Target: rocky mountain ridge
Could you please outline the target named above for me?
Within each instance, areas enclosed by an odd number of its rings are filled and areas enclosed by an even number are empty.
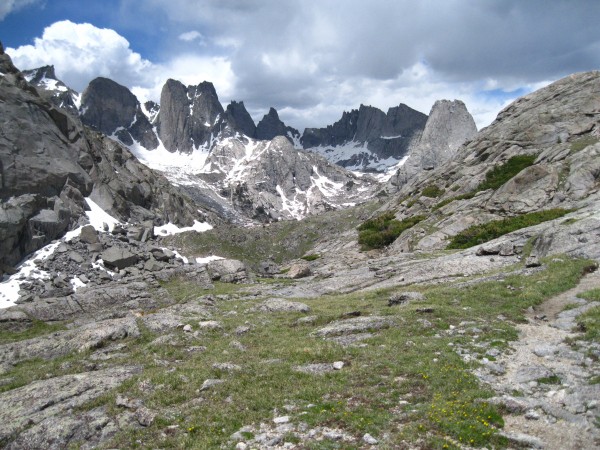
[[[44,246],[85,220],[85,210],[90,209],[84,198],[90,198],[110,214],[122,221],[154,221],[157,225],[169,222],[190,226],[195,220],[203,221],[204,217],[187,197],[181,195],[160,175],[138,162],[129,151],[110,139],[83,126],[79,120],[46,100],[13,65],[9,57],[0,48],[0,101],[1,115],[12,120],[3,121],[0,136],[1,209],[0,214],[0,261],[2,272],[9,271],[26,255]]]
[[[377,108],[370,106],[360,105],[360,109],[342,113],[342,118],[337,122],[324,128],[308,128],[304,131],[301,141],[304,149],[319,153],[336,164],[355,170],[383,171],[396,164],[409,153],[411,149],[418,141],[427,121],[427,116],[405,105],[401,104],[388,110],[387,114]]]

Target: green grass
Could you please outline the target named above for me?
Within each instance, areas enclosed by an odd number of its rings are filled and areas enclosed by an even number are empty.
[[[367,221],[358,227],[359,234],[358,241],[362,250],[378,249],[389,245],[393,242],[405,231],[425,219],[425,216],[415,216],[399,221],[395,219],[394,212],[388,212]]]
[[[537,155],[517,155],[512,157],[503,164],[495,167],[486,173],[486,179],[477,187],[476,192],[477,192],[489,189],[497,189],[503,185],[524,169],[532,165],[537,157]]]
[[[589,341],[596,342],[600,342],[600,307],[595,307],[580,315],[577,320],[577,324],[579,329],[584,332],[584,339]],[[600,288],[596,288],[577,295],[578,297],[592,301],[600,301]]]
[[[2,344],[29,339],[49,334],[53,332],[64,330],[67,329],[63,323],[51,324],[38,320],[34,320],[26,329],[15,331],[0,331],[0,345]]]
[[[513,324],[525,320],[525,309],[574,286],[591,262],[565,258],[544,260],[546,270],[530,275],[507,275],[504,280],[463,286],[439,285],[410,287],[425,294],[425,301],[392,309],[386,305],[389,297],[398,287],[302,300],[317,318],[313,324],[296,324],[302,313],[266,314],[252,311],[251,307],[262,300],[254,296],[244,297],[242,287],[230,300],[218,300],[211,312],[213,319],[221,322],[224,330],[207,332],[194,339],[180,331],[173,331],[173,345],[151,344],[158,335],[144,329],[141,338],[125,340],[127,355],[111,360],[110,364],[141,364],[143,372],[83,408],[105,407],[114,418],[125,412],[114,403],[117,393],[142,400],[145,406],[159,413],[150,427],[124,428],[107,444],[106,448],[230,448],[229,437],[243,426],[271,424],[274,415],[289,415],[291,424],[336,428],[355,437],[356,441],[349,444],[326,440],[301,443],[308,448],[358,448],[363,435],[368,432],[381,441],[381,448],[458,448],[457,443],[464,447],[506,448],[507,442],[496,432],[503,427],[502,409],[486,402],[493,393],[472,374],[477,362],[466,363],[454,350],[459,347],[481,357],[488,348],[504,348],[518,336]],[[363,315],[381,315],[392,319],[396,325],[377,332],[360,347],[344,347],[313,336],[311,332],[351,311],[359,311]],[[68,361],[72,370],[81,370],[90,354],[75,354],[56,362],[34,361],[23,363],[2,376],[31,380],[62,373]],[[181,301],[193,302],[203,294],[192,281],[177,279],[162,284],[171,296]],[[345,361],[344,369],[321,375],[309,375],[293,370],[298,364]],[[229,373],[213,368],[213,363],[232,362],[242,366],[242,371]],[[206,391],[198,391],[207,378],[221,378],[226,382]],[[430,306],[434,311],[426,316],[432,327],[424,328],[417,320],[424,317],[416,309]],[[236,328],[247,323],[253,326],[248,333],[236,335]],[[204,352],[187,352],[189,345],[204,345]],[[285,442],[298,442],[298,437],[292,431],[285,436]],[[232,339],[242,344],[246,350],[231,347]],[[477,338],[470,330],[471,326],[478,326]],[[465,333],[450,333],[451,326]],[[460,325],[467,320],[474,325]],[[498,320],[499,313],[507,320]]]
[[[435,198],[439,197],[444,194],[445,190],[440,188],[433,184],[426,186],[421,193],[421,195],[427,197],[431,198]]]
[[[592,301],[600,301],[600,288],[597,288],[578,294],[578,297]]]
[[[540,223],[558,218],[572,211],[559,208],[556,208],[507,218],[499,220],[488,222],[484,224],[472,226],[454,236],[448,245],[446,249],[463,249],[478,245],[499,237],[519,229],[536,225]]]
[[[570,150],[571,154],[579,152],[583,150],[589,146],[598,143],[600,140],[596,136],[587,135],[576,140],[572,142],[570,146]]]

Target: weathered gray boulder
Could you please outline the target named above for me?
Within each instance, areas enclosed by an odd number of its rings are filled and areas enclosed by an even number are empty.
[[[139,256],[132,253],[129,249],[125,248],[117,247],[113,246],[101,253],[100,257],[107,268],[120,270],[125,268],[131,266],[135,265],[139,260]]]
[[[91,225],[87,225],[82,228],[80,234],[80,240],[85,243],[90,244],[96,244],[100,242],[98,235],[98,233],[95,228]]]
[[[292,279],[296,279],[306,277],[311,274],[311,268],[309,263],[302,261],[292,265],[287,273],[287,277]]]
[[[246,265],[241,261],[230,259],[223,259],[209,262],[207,268],[212,280],[216,280],[234,283],[247,281],[248,277],[248,271]]]
[[[29,359],[40,358],[47,360],[66,355],[74,351],[81,352],[100,347],[108,342],[123,339],[127,337],[136,337],[140,334],[134,317],[119,319],[111,319],[92,323],[70,330],[56,332],[48,336],[44,336],[16,342],[0,345],[0,366],[12,365]]]
[[[379,329],[388,328],[394,323],[390,318],[377,316],[365,316],[331,322],[331,323],[326,326],[319,329],[312,333],[315,336],[322,337],[326,337],[365,332]]]
[[[60,447],[61,441],[72,442],[70,435],[77,435],[82,426],[87,426],[80,420],[72,420],[84,416],[84,412],[77,413],[73,411],[78,407],[104,394],[109,390],[114,388],[140,371],[140,367],[132,366],[125,366],[63,376],[33,382],[23,387],[11,390],[0,394],[0,402],[3,406],[0,410],[0,441],[9,443],[16,439],[15,448],[24,448],[18,446],[17,442],[31,443],[42,442],[42,447],[47,448],[49,435],[59,437],[56,448]],[[60,431],[61,427],[69,428],[69,432]],[[24,430],[23,441],[19,441],[20,435]],[[32,429],[36,424],[41,426]]]

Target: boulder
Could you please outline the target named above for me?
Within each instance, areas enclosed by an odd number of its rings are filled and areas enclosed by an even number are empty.
[[[407,303],[413,301],[421,301],[425,299],[425,297],[422,293],[418,292],[402,292],[400,293],[395,293],[391,295],[388,301],[388,306],[399,305]]]
[[[208,268],[208,272],[212,280],[218,280],[224,282],[229,282],[233,283],[246,281],[248,278],[248,274],[247,269],[244,263],[240,261],[231,259],[223,259],[209,262],[207,268]]]
[[[130,252],[128,249],[119,247],[112,247],[102,252],[100,256],[103,261],[105,266],[110,269],[115,269],[120,270],[134,265],[139,261],[139,256]]]
[[[300,262],[292,265],[287,273],[288,278],[295,279],[306,277],[311,275],[311,268],[309,263],[305,262]]]
[[[86,225],[81,229],[80,236],[80,241],[89,244],[96,244],[100,242],[98,235],[98,233],[95,228],[91,225]]]

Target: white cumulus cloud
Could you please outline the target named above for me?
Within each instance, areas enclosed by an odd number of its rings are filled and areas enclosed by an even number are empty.
[[[85,88],[91,79],[100,76],[110,78],[123,85],[130,86],[144,81],[152,67],[152,63],[144,59],[130,48],[129,42],[113,30],[109,29],[98,28],[88,23],[77,24],[67,20],[54,23],[45,29],[41,38],[36,38],[33,45],[27,45],[16,48],[7,48],[6,52],[11,56],[15,65],[21,69],[30,69],[50,64],[54,65],[57,72],[65,83],[76,90],[81,91]]]
[[[235,80],[230,61],[224,57],[196,55],[192,53],[175,55],[169,60],[159,65],[145,59],[131,48],[128,40],[111,29],[99,28],[87,23],[79,24],[67,20],[54,23],[45,29],[41,37],[34,40],[34,44],[5,49],[19,69],[31,69],[46,65],[54,65],[58,77],[73,89],[82,92],[91,80],[100,76],[109,78],[129,88],[140,97],[140,101],[151,100],[159,101],[161,88],[169,77],[187,84],[198,84],[203,81],[210,81],[214,83],[218,93],[225,98],[232,97]]]
[[[30,5],[34,4],[39,2],[39,0],[2,0],[0,3],[0,21],[4,19],[7,15],[24,7]]]

